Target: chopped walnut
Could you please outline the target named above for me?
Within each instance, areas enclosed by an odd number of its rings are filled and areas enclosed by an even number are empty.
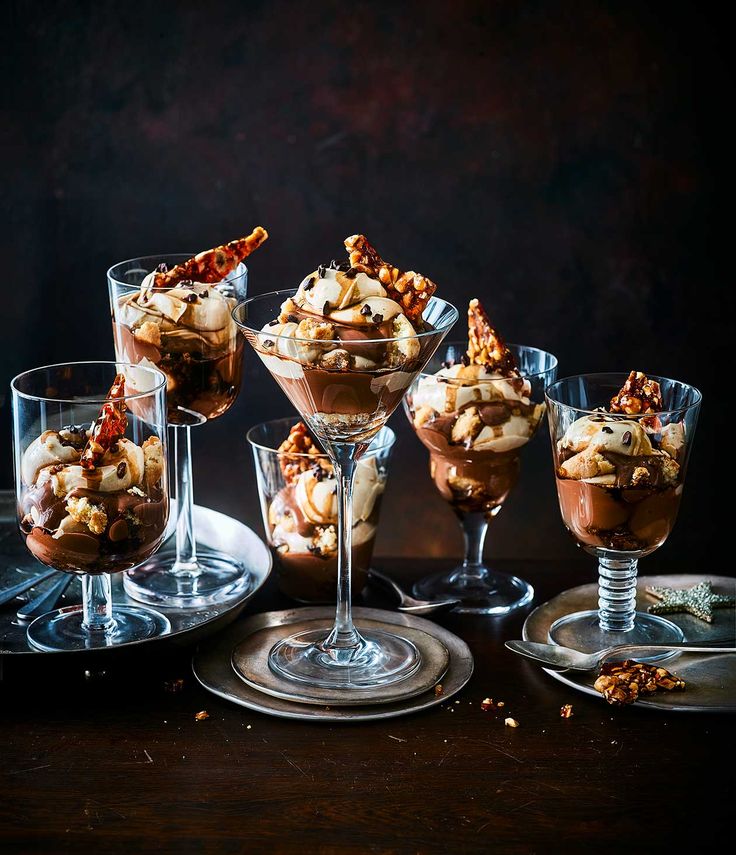
[[[660,387],[658,382],[649,379],[643,372],[631,371],[626,381],[617,394],[611,400],[609,409],[613,413],[619,413],[636,416],[661,411],[663,407]]]
[[[138,328],[133,331],[135,339],[139,341],[159,348],[161,344],[161,334],[159,326],[154,322],[150,321],[146,321]]]
[[[515,358],[495,329],[491,326],[488,316],[478,299],[474,299],[469,302],[468,313],[468,346],[467,355],[472,364],[482,365],[491,371],[496,371],[506,376],[518,376],[519,372],[517,368]]]
[[[504,722],[505,726],[514,728],[518,728],[519,726],[519,722],[513,718],[509,717],[504,720]]]
[[[205,709],[196,713],[194,717],[196,722],[202,721],[207,719],[211,716]]]
[[[488,697],[482,700],[480,705],[482,710],[486,711],[490,710],[494,708],[494,704],[492,699]]]
[[[443,693],[443,688],[442,684],[439,683],[435,685],[434,690],[435,696],[441,696]]]
[[[103,534],[106,529],[108,520],[106,511],[103,507],[90,502],[88,498],[84,497],[78,498],[72,497],[67,500],[66,507],[67,513],[77,522],[86,525],[90,532],[97,535]]]
[[[564,704],[560,710],[560,714],[561,718],[568,719],[573,716],[573,706],[570,704]]]
[[[599,676],[594,684],[594,688],[603,694],[609,704],[621,706],[632,703],[642,694],[650,694],[661,690],[685,689],[685,682],[663,668],[653,665],[627,660],[623,662],[607,663],[601,667]]]

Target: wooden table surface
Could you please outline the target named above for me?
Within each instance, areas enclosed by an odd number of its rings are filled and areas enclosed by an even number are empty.
[[[575,692],[503,649],[503,640],[520,636],[523,614],[503,619],[447,615],[439,620],[469,643],[477,666],[470,684],[453,700],[425,713],[384,722],[349,725],[318,725],[280,720],[239,708],[205,692],[190,675],[190,651],[112,659],[105,674],[86,678],[80,665],[52,665],[48,658],[7,662],[1,688],[0,851],[7,852],[340,852],[464,852],[679,851],[688,844],[708,847],[730,823],[733,800],[733,716],[670,714],[635,708],[612,710],[603,701]],[[517,571],[535,584],[538,603],[565,588],[591,581],[593,568],[578,564],[501,562],[499,569]],[[383,560],[376,563],[405,582],[444,563]],[[249,606],[248,613],[287,606],[271,581]],[[483,712],[479,704],[486,695],[506,703],[503,713]],[[182,676],[184,691],[171,694],[163,684]],[[574,717],[563,721],[558,712],[564,703],[574,704]],[[381,594],[370,594],[367,605],[391,605]],[[520,721],[517,730],[504,726],[505,713]],[[208,710],[209,719],[194,721],[199,710]]]

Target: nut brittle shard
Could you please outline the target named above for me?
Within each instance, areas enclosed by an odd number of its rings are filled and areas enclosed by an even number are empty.
[[[193,257],[167,271],[158,272],[154,278],[155,288],[170,288],[185,280],[203,283],[216,283],[225,278],[240,263],[265,242],[268,237],[268,232],[258,225],[249,235],[229,242],[225,244],[199,253]]]
[[[611,413],[619,413],[629,415],[641,415],[660,412],[663,408],[662,397],[659,383],[648,378],[643,372],[631,371],[623,386],[611,400],[609,408]]]
[[[467,355],[471,364],[483,365],[490,371],[498,372],[505,376],[519,376],[515,358],[498,333],[492,326],[485,310],[478,299],[474,298],[470,302],[468,308],[468,346]]]
[[[344,243],[349,255],[350,264],[352,268],[365,273],[379,280],[386,290],[388,297],[400,305],[403,312],[410,321],[415,322],[420,320],[430,298],[436,290],[437,285],[422,274],[412,271],[403,272],[389,263],[383,260],[364,235],[358,234],[347,238]]]
[[[333,468],[330,463],[324,459],[324,453],[316,444],[312,438],[306,425],[300,421],[292,427],[288,436],[278,447],[279,457],[279,463],[285,479],[289,483],[294,482],[300,473],[317,466],[331,473]]]

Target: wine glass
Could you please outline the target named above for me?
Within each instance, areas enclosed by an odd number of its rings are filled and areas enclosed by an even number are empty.
[[[112,603],[110,574],[130,570],[153,554],[163,542],[169,511],[166,453],[166,377],[156,369],[111,362],[79,362],[46,366],[24,372],[12,379],[15,479],[19,526],[27,548],[39,561],[58,570],[81,576],[82,608],[62,608],[35,619],[27,629],[29,642],[39,650],[54,651],[101,648],[147,639],[170,631],[169,620],[154,610],[140,606]]]
[[[460,380],[443,376],[443,370],[460,361],[467,347],[466,341],[443,345],[413,384],[404,401],[405,411],[418,437],[430,453],[430,473],[440,494],[450,505],[460,520],[465,544],[465,555],[462,563],[450,571],[433,574],[418,581],[412,589],[416,597],[429,600],[459,599],[455,612],[501,615],[528,604],[533,598],[533,587],[523,579],[491,569],[483,561],[483,548],[489,523],[501,510],[519,475],[521,453],[536,432],[544,416],[544,390],[556,375],[557,359],[551,354],[533,347],[511,344],[507,346],[515,358],[521,378],[509,378]],[[469,421],[466,430],[461,420],[470,413],[476,422]]]
[[[593,652],[618,644],[670,643],[683,640],[683,633],[674,623],[658,616],[636,611],[637,561],[660,547],[667,539],[677,516],[702,397],[700,391],[683,382],[650,375],[649,379],[658,382],[665,405],[661,411],[628,416],[604,410],[628,378],[624,373],[599,373],[562,378],[546,390],[558,498],[563,522],[579,546],[599,560],[599,609],[570,614],[555,621],[548,632],[553,642],[585,652]]]
[[[381,629],[359,632],[353,624],[351,606],[351,584],[353,489],[356,466],[412,382],[459,316],[455,308],[441,299],[431,297],[423,315],[427,327],[416,335],[416,348],[404,347],[407,339],[357,339],[345,344],[359,365],[375,365],[376,348],[392,347],[395,355],[391,368],[322,368],[299,359],[299,354],[315,348],[315,341],[263,333],[262,328],[280,314],[282,303],[297,292],[292,289],[250,298],[237,306],[232,315],[269,371],[326,450],[334,468],[338,490],[338,578],[336,615],[334,625],[294,635],[278,641],[269,654],[269,665],[277,674],[309,685],[346,690],[387,685],[407,678],[420,667],[420,656],[415,646],[397,633]],[[284,348],[273,346],[278,341]]]
[[[203,298],[190,289],[183,299],[172,299],[168,290],[153,288],[148,299],[140,299],[143,278],[164,264],[169,270],[191,257],[183,254],[140,257],[116,264],[107,273],[117,359],[136,364],[154,365],[167,376],[167,419],[173,435],[176,512],[175,552],[165,548],[149,561],[125,574],[124,585],[129,595],[142,602],[187,608],[201,608],[241,596],[250,585],[250,574],[240,561],[214,548],[198,552],[193,520],[193,490],[190,429],[222,416],[235,402],[241,383],[244,343],[230,314],[234,306],[247,292],[248,269],[241,263],[219,283],[207,289]]]
[[[335,477],[328,455],[314,448],[311,452],[285,452],[279,449],[300,420],[294,416],[260,423],[248,431],[247,438],[253,452],[264,526],[275,560],[278,584],[282,592],[293,599],[307,603],[333,601],[337,579],[337,502]],[[395,440],[395,433],[386,425],[378,433],[357,465],[354,489],[352,551],[352,587],[360,591],[366,584],[378,526],[381,500],[387,481],[389,463]]]

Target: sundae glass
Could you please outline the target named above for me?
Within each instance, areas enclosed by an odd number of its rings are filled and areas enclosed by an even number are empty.
[[[559,619],[550,627],[550,638],[557,643],[589,653],[618,644],[669,643],[683,640],[682,631],[673,623],[661,617],[636,611],[637,561],[664,544],[676,520],[701,400],[701,392],[685,383],[632,371],[628,376],[624,374],[591,374],[562,379],[548,388],[549,420],[559,501],[564,524],[579,545],[599,560],[599,610],[575,613]]]
[[[127,573],[124,582],[127,593],[142,602],[198,608],[237,597],[246,590],[251,579],[242,563],[214,548],[198,554],[193,523],[193,497],[191,451],[191,428],[222,416],[233,404],[240,389],[244,343],[230,314],[238,300],[246,296],[248,272],[242,261],[265,241],[268,234],[259,226],[248,236],[189,258],[185,255],[144,257],[116,264],[107,272],[117,359],[158,368],[167,377],[167,419],[173,431],[177,521],[175,553],[165,549],[153,559]]]
[[[254,455],[265,530],[276,561],[278,583],[283,593],[301,602],[329,602],[334,600],[337,579],[338,523],[337,483],[332,462],[311,436],[304,423],[293,417],[263,423],[252,428],[247,434]],[[392,429],[384,426],[375,437],[365,454],[357,463],[353,490],[352,587],[359,592],[366,583],[376,536],[381,500],[386,485],[388,464],[395,439]]]
[[[502,615],[531,602],[534,588],[525,580],[490,569],[483,562],[483,547],[489,522],[499,513],[520,472],[520,454],[538,428],[544,415],[544,388],[555,378],[557,359],[545,351],[521,345],[506,345],[492,326],[478,299],[471,300],[468,312],[469,340],[443,346],[412,386],[403,404],[416,433],[430,453],[430,473],[440,494],[448,502],[460,520],[466,545],[463,563],[451,571],[426,576],[413,586],[416,597],[432,600],[459,599],[458,612]]]
[[[147,559],[162,544],[169,514],[165,440],[165,376],[155,369],[104,362],[58,364],[23,372],[12,381],[16,494],[20,531],[30,552],[42,563],[61,571],[80,575],[83,602],[81,608],[64,608],[39,617],[28,628],[29,643],[41,650],[72,650],[104,647],[141,640],[169,631],[168,619],[153,610],[136,606],[111,604],[111,573],[127,571]]]
[[[336,619],[333,625],[281,639],[270,652],[269,665],[278,675],[313,686],[350,689],[380,686],[403,680],[420,668],[420,656],[415,646],[396,632],[380,629],[360,633],[353,624],[351,608],[351,577],[354,481],[358,464],[419,371],[427,362],[457,318],[456,308],[432,296],[437,286],[419,273],[403,272],[384,261],[361,234],[346,239],[349,261],[320,266],[306,277],[297,290],[283,291],[252,298],[237,306],[233,316],[254,349],[328,453],[336,478],[338,513],[338,574]]]

